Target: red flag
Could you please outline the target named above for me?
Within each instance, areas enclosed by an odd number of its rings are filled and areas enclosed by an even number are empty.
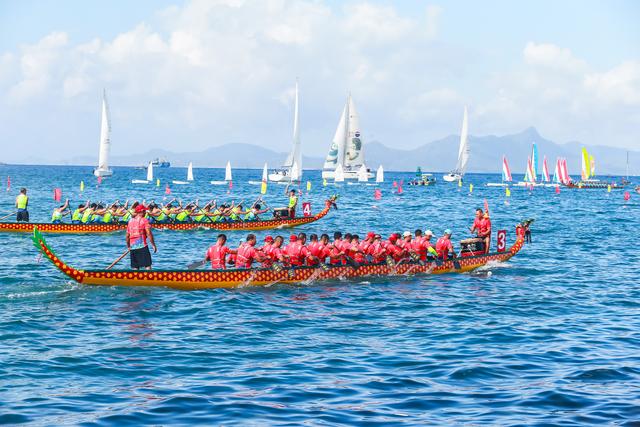
[[[561,187],[557,186],[555,188],[555,193],[558,194],[560,193],[560,188]]]
[[[625,191],[624,196],[624,200],[627,201],[630,199],[630,193],[627,191]]]
[[[403,192],[403,180],[401,180],[398,184],[398,191],[397,189],[398,194],[402,194]]]
[[[488,214],[489,214],[489,207],[487,199],[484,199],[484,205],[485,213]]]
[[[169,195],[171,194],[171,190],[168,184],[167,183],[165,190],[165,194]]]
[[[60,201],[62,196],[62,192],[60,188],[55,188],[54,191],[54,200],[56,201]]]
[[[229,190],[233,189],[233,182],[231,181],[229,181]]]
[[[98,176],[97,179],[98,185],[100,185],[102,181],[102,176]]]
[[[10,176],[7,176],[7,191],[9,191],[11,186],[11,181]]]
[[[399,184],[395,181],[393,181],[393,187],[397,187],[398,185]]]
[[[374,199],[376,200],[380,200],[382,196],[381,190],[380,189],[376,189],[374,192]]]

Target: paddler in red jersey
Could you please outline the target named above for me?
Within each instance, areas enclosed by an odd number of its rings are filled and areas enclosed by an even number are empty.
[[[359,264],[363,264],[367,262],[366,256],[366,252],[362,250],[361,246],[361,242],[358,235],[352,235],[351,244],[348,254],[355,262]]]
[[[317,244],[313,244],[313,241],[309,246],[310,253],[315,259],[308,259],[308,265],[317,265],[321,262],[324,263],[328,257],[331,261],[332,247],[329,243],[329,236],[326,234],[322,234]],[[336,259],[337,261],[341,260],[339,254]],[[316,235],[312,235],[312,237]]]
[[[246,242],[240,246],[237,250],[236,261],[236,268],[251,268],[254,261],[262,262],[266,257],[256,250],[255,246],[256,242],[256,238],[254,234],[249,234],[246,239]]]
[[[238,251],[229,249],[226,245],[227,238],[225,234],[220,234],[217,238],[217,242],[208,249],[205,256],[205,261],[211,261],[211,265],[212,269],[226,269],[226,259],[227,255],[232,254],[236,254]]]
[[[366,238],[361,241],[359,245],[359,248],[365,257],[366,260],[368,261],[367,257],[369,256],[369,248],[373,243],[375,235],[376,234],[372,232],[368,232]]]
[[[412,241],[410,249],[414,253],[415,253],[421,261],[426,261],[427,249],[426,245],[426,241],[423,235],[422,230],[416,229],[414,233],[414,238]]]
[[[483,216],[483,211],[481,208],[477,208],[476,211],[474,221],[471,227],[470,228],[471,233],[479,233],[482,224]]]
[[[152,263],[151,255],[147,243],[147,238],[152,246],[155,254],[157,250],[149,221],[145,217],[146,207],[141,204],[135,207],[135,217],[128,222],[126,234],[126,244],[130,251],[131,268],[135,270],[142,268],[150,270]]]
[[[446,229],[443,236],[437,240],[436,245],[436,250],[439,258],[443,260],[447,260],[450,252],[452,253],[452,257],[455,258],[457,257],[450,239],[452,233],[450,229]]]
[[[383,263],[386,259],[387,253],[385,244],[382,241],[381,235],[375,233],[373,243],[369,246],[368,250],[368,254],[371,258],[373,263]]]
[[[291,235],[289,239],[289,244],[285,247],[284,252],[288,256],[290,264],[295,267],[304,265],[305,260],[310,254],[308,248],[304,245],[306,242],[306,234],[300,232],[300,236]]]
[[[485,247],[485,253],[489,253],[490,248],[491,234],[491,222],[488,211],[483,214],[478,233],[478,237],[484,239]]]
[[[329,247],[330,251],[329,253],[330,259],[330,263],[333,265],[346,264],[344,257],[345,253],[343,249],[343,241],[341,232],[337,231],[338,232],[334,232],[334,238],[333,242]]]
[[[392,257],[393,260],[397,263],[401,261],[404,257],[404,250],[398,244],[399,237],[397,233],[392,233],[385,244],[386,251],[388,255]]]

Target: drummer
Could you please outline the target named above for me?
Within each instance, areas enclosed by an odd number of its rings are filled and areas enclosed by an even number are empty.
[[[491,222],[488,211],[483,214],[482,220],[480,224],[480,228],[478,233],[478,237],[484,239],[485,249],[485,253],[489,253],[491,236]]]

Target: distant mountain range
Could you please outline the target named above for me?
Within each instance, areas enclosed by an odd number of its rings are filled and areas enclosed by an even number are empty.
[[[583,145],[577,142],[562,144],[555,143],[540,136],[536,129],[532,127],[516,134],[501,136],[469,136],[470,153],[468,172],[501,172],[501,159],[503,154],[507,156],[513,173],[519,174],[524,173],[527,157],[530,153],[532,143],[537,143],[541,163],[543,156],[547,156],[551,174],[554,167],[556,157],[567,157],[570,174],[580,174],[580,151]],[[113,156],[111,163],[115,166],[141,166],[156,158],[165,158],[175,166],[186,166],[191,160],[195,167],[224,167],[227,161],[231,161],[234,168],[261,168],[266,161],[271,167],[279,166],[285,159],[287,153],[277,152],[256,145],[235,143],[213,147],[201,152],[188,152],[178,153],[159,149],[127,156]],[[425,171],[445,172],[454,167],[457,159],[459,136],[452,135],[445,138],[428,143],[411,150],[402,150],[387,146],[377,141],[371,141],[365,147],[367,165],[373,169],[382,164],[387,171],[413,171],[419,166]],[[627,150],[604,146],[586,146],[587,150],[595,157],[597,174],[625,174]],[[324,158],[304,156],[303,161],[304,169],[321,169]],[[97,159],[85,156],[68,159],[63,163],[78,165],[93,165]],[[631,172],[635,175],[639,170],[635,167],[640,159],[640,151],[630,151]]]

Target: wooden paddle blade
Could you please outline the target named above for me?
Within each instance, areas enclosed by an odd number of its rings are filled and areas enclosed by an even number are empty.
[[[202,260],[198,261],[188,264],[187,267],[188,270],[193,270],[201,267],[203,266],[208,262],[205,260]]]

